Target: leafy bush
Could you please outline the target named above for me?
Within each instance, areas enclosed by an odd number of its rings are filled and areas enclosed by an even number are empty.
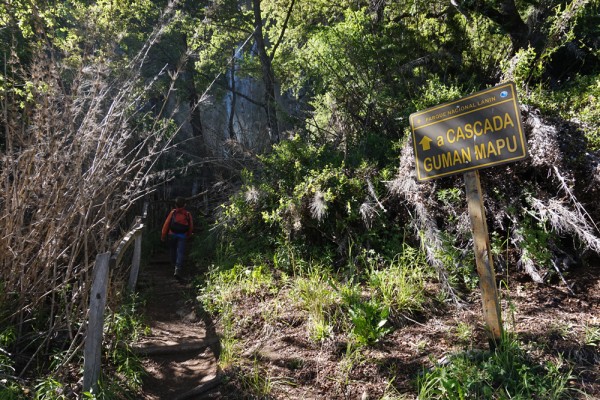
[[[456,238],[446,232],[441,233],[442,246],[437,256],[443,263],[448,273],[448,279],[450,284],[455,288],[459,288],[468,292],[472,291],[477,287],[479,280],[474,263],[475,260],[473,251],[471,247],[466,245],[456,244]]]
[[[27,399],[26,391],[21,387],[18,383],[13,380],[3,379],[0,383],[0,397],[4,400],[22,400]]]
[[[433,74],[427,81],[421,90],[421,93],[413,99],[413,105],[415,110],[421,110],[430,107],[462,97],[464,89],[457,85],[445,83],[437,76]]]
[[[131,349],[130,344],[149,332],[148,327],[143,323],[139,309],[143,303],[140,299],[133,295],[124,301],[117,311],[108,315],[104,325],[104,339],[106,343],[104,347],[104,366],[98,387],[98,393],[91,395],[91,398],[104,399],[113,399],[126,398],[136,395],[141,388],[144,370],[140,360]]]
[[[539,59],[538,55],[535,49],[532,46],[518,50],[513,58],[503,61],[501,67],[504,73],[505,79],[514,81],[518,87],[527,87],[531,80],[538,80],[543,72],[543,64]]]
[[[63,384],[59,382],[55,379],[51,377],[46,377],[38,382],[38,383],[35,387],[36,392],[35,396],[35,400],[65,400],[68,398],[64,393],[64,388]]]
[[[140,106],[145,94],[154,86],[133,62],[128,68],[114,68],[121,56],[112,52],[119,38],[105,31],[105,42],[97,30],[100,21],[89,16],[107,17],[102,10],[91,14],[79,7],[40,4],[34,8],[49,19],[35,17],[27,10],[24,26],[36,26],[29,38],[16,38],[18,28],[9,8],[1,7],[3,22],[12,23],[12,28],[3,30],[0,40],[7,45],[0,81],[0,101],[4,110],[0,146],[0,229],[5,233],[0,239],[0,273],[2,284],[0,295],[0,326],[17,325],[14,354],[30,357],[20,375],[40,373],[39,390],[51,393],[61,390],[62,379],[73,377],[43,372],[53,351],[65,344],[58,333],[69,332],[70,354],[62,357],[65,363],[72,362],[80,349],[83,335],[74,333],[81,327],[89,306],[86,292],[91,286],[91,270],[96,254],[112,248],[119,230],[137,201],[153,191],[151,187],[165,178],[163,174],[154,175],[157,161],[168,145],[163,135],[168,132],[167,124],[157,120],[150,129],[140,130],[135,121],[152,113]],[[52,35],[80,32],[81,22],[88,28],[86,37],[70,37],[73,46],[66,53],[59,50],[66,43],[57,43]],[[31,45],[27,56],[16,49],[22,39]],[[117,286],[123,282],[120,276],[111,282]],[[136,64],[141,66],[147,47]],[[54,14],[55,6],[62,11],[60,17]],[[94,50],[86,45],[88,39]]]
[[[597,74],[593,75],[585,75],[577,76],[572,80],[566,83],[561,87],[552,90],[548,90],[541,87],[531,93],[526,101],[530,102],[548,114],[559,114],[563,119],[574,121],[580,124],[585,133],[588,143],[588,149],[594,151],[600,150],[600,124],[597,123],[600,119],[600,75]]]
[[[523,237],[522,248],[522,258],[528,259],[534,261],[537,266],[548,268],[550,265],[552,255],[549,246],[549,240],[553,237],[552,233],[547,230],[542,222],[533,219],[532,217],[526,216],[519,226],[516,229],[516,233]]]
[[[385,227],[382,222],[383,206],[376,197],[382,183],[378,171],[364,162],[358,165],[349,165],[344,161],[342,152],[331,147],[308,144],[298,135],[290,140],[277,144],[271,153],[261,158],[263,165],[260,176],[246,171],[243,176],[244,186],[223,208],[217,225],[223,228],[221,241],[226,259],[244,262],[261,252],[263,256],[270,253],[282,254],[280,249],[294,249],[294,253],[307,260],[328,258],[332,254],[340,254],[336,265],[343,266],[350,246],[363,247],[367,245],[386,252],[389,237],[399,231],[397,227]],[[293,253],[286,251],[288,258]]]
[[[12,344],[16,338],[16,335],[13,327],[7,327],[0,331],[0,378],[0,398],[8,400],[17,400],[25,398],[25,394],[21,386],[15,376],[13,376],[14,370],[14,363],[10,354],[7,350]]]
[[[389,307],[381,303],[375,299],[371,299],[367,301],[360,301],[351,303],[348,310],[352,325],[352,335],[357,342],[362,345],[371,345],[377,342],[390,332],[391,328],[388,324],[388,318],[390,311]]]

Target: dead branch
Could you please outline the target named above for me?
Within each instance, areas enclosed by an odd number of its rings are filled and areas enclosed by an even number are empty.
[[[439,278],[445,290],[455,303],[459,304],[459,298],[450,284],[446,267],[440,257],[443,252],[443,240],[435,219],[432,212],[430,211],[429,202],[432,197],[432,185],[428,183],[422,184],[418,184],[416,180],[414,168],[414,158],[412,146],[406,145],[403,149],[400,160],[400,166],[396,179],[387,183],[391,193],[399,196],[404,199],[410,209],[417,215],[412,216],[413,222],[413,228],[417,236],[421,238],[421,243],[426,253],[428,261],[436,270]]]

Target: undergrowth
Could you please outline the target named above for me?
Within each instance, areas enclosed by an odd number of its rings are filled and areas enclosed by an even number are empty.
[[[526,351],[514,336],[507,335],[494,351],[476,352],[465,352],[453,355],[449,359],[447,363],[436,365],[433,369],[426,371],[418,379],[418,399],[445,400],[484,399],[496,400],[505,399],[525,400],[534,399],[556,400],[572,398],[573,390],[569,387],[568,383],[571,378],[571,371],[565,369],[560,359],[540,365],[529,357]]]
[[[424,291],[425,278],[423,266],[424,258],[420,251],[405,245],[403,253],[398,255],[389,265],[378,266],[372,265],[365,274],[349,276],[337,273],[330,268],[318,263],[305,263],[308,267],[299,269],[291,276],[281,271],[275,271],[273,265],[265,263],[246,268],[240,265],[224,270],[214,269],[208,274],[206,282],[200,289],[198,300],[202,302],[205,310],[219,316],[224,333],[224,352],[227,356],[226,365],[235,362],[236,329],[240,329],[241,321],[233,322],[238,314],[235,307],[241,306],[247,297],[264,302],[283,303],[301,313],[305,319],[307,337],[314,343],[324,342],[333,336],[346,336],[350,343],[358,347],[372,345],[394,330],[394,321],[420,311],[425,300]],[[261,316],[266,324],[273,323],[273,313],[265,313]]]
[[[101,376],[96,392],[81,392],[77,384],[64,382],[76,382],[77,379],[68,375],[82,372],[71,369],[72,365],[83,365],[83,360],[79,352],[74,356],[68,351],[55,350],[48,365],[40,365],[46,372],[37,374],[35,381],[18,377],[15,371],[15,363],[9,350],[16,337],[13,327],[4,328],[0,333],[0,400],[63,400],[77,398],[95,400],[112,400],[136,398],[141,388],[143,368],[140,361],[128,345],[148,331],[140,318],[139,309],[141,301],[133,295],[122,304],[118,311],[106,316]]]
[[[302,327],[306,340],[317,348],[342,343],[345,347],[335,372],[330,378],[340,392],[348,390],[353,386],[352,376],[357,369],[368,368],[370,351],[377,349],[390,334],[403,326],[406,319],[418,318],[419,313],[427,313],[429,291],[426,286],[437,283],[421,249],[412,247],[405,243],[402,251],[390,262],[372,252],[361,258],[362,268],[334,268],[322,263],[298,258],[292,275],[278,269],[279,261],[270,254],[262,263],[255,259],[255,265],[246,268],[240,264],[230,269],[213,269],[208,275],[198,297],[207,311],[217,316],[220,325],[222,350],[220,364],[229,373],[232,384],[260,397],[267,397],[277,392],[279,385],[295,384],[271,376],[257,352],[246,353],[254,334],[272,335],[274,330],[290,324]],[[543,399],[556,400],[572,398],[575,391],[570,382],[573,378],[570,367],[559,356],[541,363],[512,335],[507,335],[496,349],[485,351],[471,349],[449,356],[446,361],[419,375],[413,385],[419,399]],[[474,328],[460,321],[454,334],[465,347],[473,346]],[[390,383],[384,398],[404,398]],[[597,330],[588,329],[585,341],[597,344]],[[353,275],[338,272],[355,270]],[[393,382],[394,374],[386,378]]]
[[[557,114],[566,120],[574,121],[579,124],[584,131],[587,139],[588,150],[592,151],[596,151],[600,150],[600,129],[597,122],[600,117],[600,76],[596,75],[585,75],[581,76],[576,76],[572,81],[568,82],[559,90],[545,90],[539,88],[531,93],[529,100],[538,107],[549,114]]]

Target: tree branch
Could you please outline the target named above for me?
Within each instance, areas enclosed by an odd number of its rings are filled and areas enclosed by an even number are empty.
[[[258,101],[238,91],[234,90],[228,85],[223,84],[215,81],[215,85],[217,85],[223,88],[228,91],[233,93],[238,96],[246,100],[251,103],[260,107],[265,108],[266,106],[265,104]],[[208,75],[204,74],[199,74],[206,78],[210,78]]]
[[[283,39],[289,20],[296,0],[291,0],[291,2],[284,22],[280,34],[276,43],[273,48],[270,58],[271,62],[273,60],[277,49],[281,43]]]

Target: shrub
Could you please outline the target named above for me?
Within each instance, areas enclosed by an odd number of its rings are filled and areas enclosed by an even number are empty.
[[[540,87],[536,90],[532,92],[526,100],[538,107],[545,113],[549,115],[556,114],[560,115],[564,119],[576,122],[583,130],[587,139],[587,146],[590,151],[596,151],[600,150],[600,124],[597,123],[600,119],[600,76],[596,75],[578,75],[557,89],[549,90]]]
[[[77,351],[88,303],[88,293],[91,283],[91,270],[97,253],[109,250],[120,233],[120,227],[137,201],[154,190],[153,184],[165,177],[153,174],[155,163],[168,145],[165,136],[170,126],[167,120],[158,121],[149,129],[139,130],[135,123],[149,114],[139,104],[145,90],[149,90],[153,83],[145,85],[139,68],[134,65],[116,71],[109,60],[119,56],[104,48],[94,39],[94,54],[82,54],[78,63],[65,62],[48,37],[39,37],[44,48],[32,48],[31,58],[20,58],[17,49],[7,50],[0,88],[0,103],[4,111],[3,116],[0,151],[0,230],[5,233],[0,237],[1,307],[10,307],[10,313],[0,316],[0,325],[20,324],[17,329],[18,335],[34,332],[37,339],[32,343],[31,336],[16,338],[16,353],[39,346],[38,350],[24,356],[35,354],[35,359],[27,364],[27,368],[39,366],[47,361],[48,335],[68,331],[75,342],[69,350]],[[50,388],[54,383],[48,379],[40,384]],[[41,5],[40,14],[49,12]],[[144,52],[138,60],[142,65]],[[108,40],[114,50],[114,40]]]
[[[358,248],[369,246],[383,252],[394,251],[389,248],[390,238],[397,234],[400,225],[386,226],[384,220],[385,209],[377,197],[387,170],[378,170],[364,161],[354,166],[344,160],[343,152],[327,145],[318,146],[304,142],[300,136],[296,136],[275,146],[270,154],[262,157],[263,167],[259,175],[246,171],[243,175],[243,187],[222,209],[217,225],[222,228],[222,242],[227,254],[225,258],[244,262],[248,260],[247,253],[256,255],[259,248],[263,254],[282,254],[281,249],[294,249],[294,254],[307,260],[328,258],[334,253],[339,258],[333,262],[338,266],[345,266],[351,245]],[[282,266],[291,266],[290,262],[278,264]],[[288,256],[293,254],[286,250]]]

